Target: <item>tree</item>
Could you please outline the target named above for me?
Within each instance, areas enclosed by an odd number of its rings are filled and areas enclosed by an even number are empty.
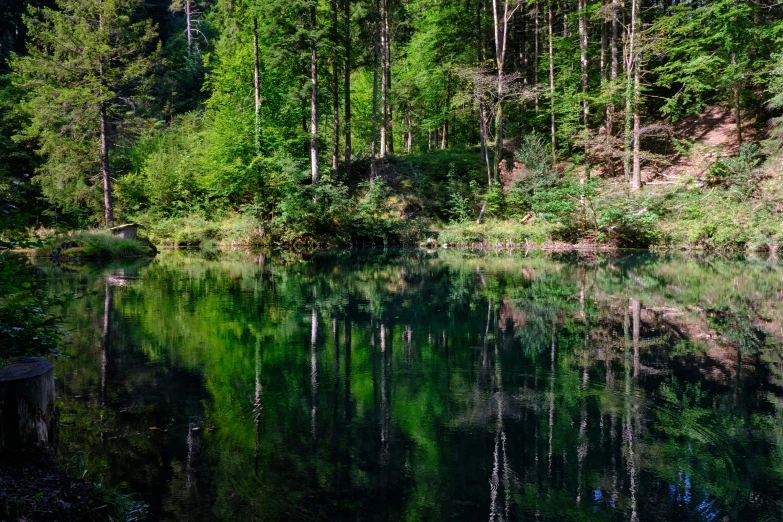
[[[754,53],[762,47],[763,37],[758,19],[757,4],[738,0],[718,0],[704,3],[680,3],[653,25],[651,33],[666,36],[658,40],[655,49],[663,60],[656,70],[659,74],[658,83],[664,87],[677,89],[675,94],[668,99],[662,109],[663,114],[676,119],[686,114],[698,113],[719,94],[728,102],[735,114],[736,137],[738,144],[742,144],[742,104],[754,67]]]
[[[16,73],[15,82],[27,92],[22,107],[30,115],[31,123],[24,131],[23,137],[38,139],[40,153],[47,159],[39,169],[40,179],[46,196],[66,207],[75,207],[83,204],[94,205],[97,173],[102,183],[104,222],[109,226],[114,220],[111,183],[110,156],[113,146],[135,130],[143,114],[142,109],[148,76],[155,56],[157,35],[150,20],[136,20],[135,13],[140,4],[139,0],[59,0],[58,10],[47,8],[33,10],[25,20],[29,33],[28,54],[11,61]]]
[[[345,152],[345,167],[346,173],[350,174],[351,159],[352,151],[351,128],[351,82],[350,78],[351,72],[351,25],[350,4],[351,0],[343,0],[344,4],[345,44],[345,49],[344,96],[344,104]]]
[[[496,153],[494,167],[494,176],[497,181],[503,154],[503,103],[505,95],[503,89],[504,83],[504,69],[507,44],[508,24],[514,13],[523,4],[515,0],[502,0],[502,8],[499,0],[492,0],[492,4],[494,28],[495,56],[497,68],[497,94],[496,117]]]

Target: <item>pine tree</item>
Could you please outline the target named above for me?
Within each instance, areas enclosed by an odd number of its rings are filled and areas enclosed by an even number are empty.
[[[25,129],[25,137],[38,139],[40,153],[47,159],[39,170],[45,195],[65,207],[76,207],[83,204],[96,204],[96,188],[102,185],[104,218],[105,224],[110,225],[114,219],[111,185],[110,157],[112,147],[132,131],[141,115],[141,105],[155,54],[157,35],[150,20],[136,20],[134,15],[141,2],[137,0],[59,0],[57,10],[48,8],[33,10],[25,20],[29,32],[28,55],[17,58],[12,63],[17,84],[28,92],[22,107],[30,115],[31,125]]]

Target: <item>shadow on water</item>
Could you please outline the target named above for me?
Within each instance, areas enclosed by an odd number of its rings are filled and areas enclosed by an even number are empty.
[[[307,256],[166,251],[150,262],[40,267],[52,293],[74,292],[77,297],[63,311],[72,357],[57,362],[57,391],[62,412],[61,460],[72,472],[134,491],[149,504],[153,520],[343,519],[586,520],[773,520],[782,516],[783,478],[783,299],[783,265],[756,260],[645,254],[523,253],[509,256],[391,250],[327,252]]]

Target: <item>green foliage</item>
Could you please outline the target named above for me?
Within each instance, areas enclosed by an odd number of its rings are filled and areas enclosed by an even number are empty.
[[[47,297],[39,287],[38,281],[32,268],[25,258],[9,252],[0,252],[0,367],[10,357],[23,355],[46,356],[57,356],[62,342],[62,334],[57,317],[52,314],[52,308],[56,305],[65,303],[63,298]]]
[[[524,136],[519,150],[515,152],[515,158],[525,166],[524,178],[515,180],[508,192],[508,201],[509,211],[515,215],[522,216],[531,211],[540,219],[552,221],[558,221],[566,218],[576,210],[575,204],[580,194],[580,189],[574,182],[570,176],[563,176],[553,167],[551,154],[544,139],[540,135],[533,134]]]
[[[762,162],[759,145],[753,144],[743,144],[736,156],[719,159],[708,168],[707,181],[709,185],[722,187],[731,191],[739,200],[749,199],[759,187],[758,168]]]
[[[67,211],[92,210],[85,218],[96,219],[103,207],[100,134],[101,114],[105,112],[108,123],[116,125],[122,132],[107,138],[110,143],[120,143],[145,123],[134,107],[143,97],[147,84],[146,78],[151,66],[150,54],[154,52],[156,35],[151,21],[135,19],[139,1],[60,0],[56,9],[46,8],[32,10],[25,20],[28,32],[27,54],[13,59],[11,64],[15,71],[14,82],[25,94],[20,107],[30,120],[17,139],[35,140],[44,160],[37,173],[45,197]]]
[[[638,209],[631,205],[608,209],[600,212],[598,216],[598,227],[603,240],[624,248],[648,248],[659,243],[661,235],[657,227],[658,216],[645,208]]]
[[[142,237],[138,237],[134,239],[126,239],[105,231],[88,231],[56,236],[46,239],[43,245],[36,249],[35,255],[41,257],[54,257],[88,259],[86,258],[103,259],[154,255],[157,251],[150,241]]]

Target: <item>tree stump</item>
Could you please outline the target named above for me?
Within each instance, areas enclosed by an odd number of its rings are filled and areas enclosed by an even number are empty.
[[[59,431],[59,412],[56,407],[53,365],[45,359],[34,357],[12,357],[7,366],[0,368],[0,455],[23,458],[52,457],[56,454]]]

